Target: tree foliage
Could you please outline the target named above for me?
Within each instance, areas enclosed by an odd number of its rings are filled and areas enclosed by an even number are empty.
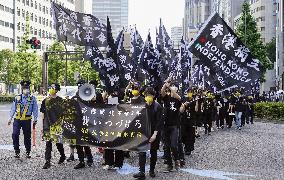
[[[8,49],[4,49],[0,51],[0,63],[1,61],[0,72],[1,76],[0,77],[0,81],[4,82],[7,86],[6,91],[7,93],[9,91],[10,87],[13,83],[18,83],[17,80],[18,79],[17,76],[18,75],[15,71],[15,58],[16,60],[15,54],[12,50]]]
[[[30,37],[30,30],[29,19],[27,16],[25,32],[21,40],[21,44],[18,47],[18,52],[16,52],[15,57],[15,61],[14,72],[17,73],[17,78],[16,78],[18,82],[22,80],[31,80],[32,84],[36,87],[39,87],[41,84],[42,78],[42,60],[34,50],[32,50],[30,44],[27,43],[27,39],[28,41]]]
[[[57,83],[62,84],[64,81],[64,70],[65,66],[64,59],[65,61],[65,56],[61,55],[50,54],[48,57],[48,84]],[[66,50],[64,48],[64,47],[63,43],[59,42],[56,42],[52,44],[49,50],[50,51],[57,52]]]
[[[73,57],[79,59],[68,62],[68,80],[69,84],[74,85],[76,85],[76,81],[74,77],[75,72],[79,72],[80,76],[80,78],[85,80],[86,81],[94,80],[98,80],[98,74],[91,66],[91,62],[87,60],[81,59],[83,58],[79,55],[76,55]],[[76,48],[75,46],[75,51],[83,51],[85,50],[84,47],[77,46]]]
[[[247,0],[243,3],[242,10],[242,14],[240,19],[240,23],[237,25],[237,29],[236,33],[243,43],[247,46],[254,57],[260,60],[260,61],[264,67],[262,73],[261,82],[265,81],[264,77],[266,70],[271,68],[271,64],[267,56],[268,56],[265,46],[262,41],[260,33],[259,33],[257,28],[257,24],[255,20],[251,14],[250,5],[248,1]]]
[[[86,80],[84,81],[89,81],[94,79],[98,80],[98,74],[91,66],[91,65],[90,61],[87,61],[83,59],[81,55],[77,54],[76,55],[68,56],[69,57],[74,58],[74,60],[67,60],[67,85],[74,86],[76,86],[77,82],[77,80],[74,76],[77,71],[80,75],[80,78]],[[48,78],[49,84],[56,82],[62,85],[64,85],[65,77],[66,57],[63,53],[62,55],[49,55],[48,68]],[[64,52],[65,50],[63,43],[57,42],[55,42],[51,47],[49,50],[55,52],[60,52],[60,51]],[[75,51],[84,51],[84,47],[77,46],[76,48],[75,46]]]

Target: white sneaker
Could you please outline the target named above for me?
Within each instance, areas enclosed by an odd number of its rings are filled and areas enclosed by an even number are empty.
[[[108,165],[106,165],[104,166],[103,167],[104,170],[109,170],[110,168],[110,166]]]

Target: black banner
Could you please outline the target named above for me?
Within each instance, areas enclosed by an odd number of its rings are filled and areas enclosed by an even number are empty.
[[[190,51],[201,60],[202,63],[207,66],[210,70],[210,75],[213,80],[214,85],[218,90],[222,90],[228,88],[235,87],[249,89],[251,86],[251,84],[258,80],[261,76],[262,66],[259,60],[254,58],[251,53],[249,49],[245,46],[232,30],[220,16],[216,13],[210,17],[201,30],[195,40],[191,42],[190,47]]]
[[[76,143],[74,144],[95,146],[113,149],[135,151],[144,151],[149,150],[149,144],[148,142],[151,135],[150,127],[147,118],[147,112],[144,104],[133,105],[129,104],[110,105],[104,104],[99,104],[90,106],[83,103],[79,102],[81,118],[76,118],[76,120],[70,121],[70,119],[63,120],[62,129],[63,127],[63,135],[65,139],[73,140],[71,141]]]
[[[75,44],[83,46],[88,46],[95,45],[99,47],[107,47],[107,34],[106,25],[102,23],[99,19],[92,15],[72,11],[57,4],[53,2],[52,6],[54,13],[54,20],[56,24],[56,28],[57,36],[59,41],[69,41]]]
[[[213,92],[216,92],[216,87],[212,84],[216,84],[214,82],[214,78],[211,78],[214,76],[211,76],[210,71],[210,69],[200,61],[196,61],[192,69],[190,80],[191,84],[201,88],[207,89]]]

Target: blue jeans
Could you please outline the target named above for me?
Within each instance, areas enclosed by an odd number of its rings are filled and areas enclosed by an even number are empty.
[[[241,127],[241,122],[242,112],[240,112],[236,111],[235,113],[236,123],[237,127]]]
[[[31,120],[20,120],[14,119],[13,126],[13,132],[12,136],[14,149],[16,153],[20,153],[19,145],[19,141],[20,129],[22,128],[24,136],[24,144],[27,152],[30,152],[31,150]]]

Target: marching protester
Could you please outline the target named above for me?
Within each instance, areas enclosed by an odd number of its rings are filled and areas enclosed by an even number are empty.
[[[123,165],[124,161],[124,151],[120,150],[110,149],[104,149],[104,164],[103,169],[106,170],[112,170],[116,168],[117,168],[121,169]],[[110,91],[110,96],[106,97],[108,100],[108,104],[115,104],[122,103],[123,99],[122,97],[123,97],[122,93],[119,91]],[[109,100],[113,98],[116,100],[112,101],[109,101]]]
[[[88,166],[92,166],[93,162],[93,158],[90,146],[83,145],[85,146],[79,145],[77,143],[76,147],[77,153],[78,154],[79,162],[74,168],[75,169],[80,169],[85,167],[85,163],[84,159],[86,156],[87,160],[87,164]],[[79,92],[80,88],[86,83],[84,80],[79,80],[77,83],[79,89],[75,96],[71,99],[73,99],[76,101],[81,102],[90,106],[91,106],[96,103],[103,103],[102,96],[95,96],[92,100],[88,101],[85,101],[80,97]],[[97,85],[95,81],[91,81],[90,84],[95,87],[94,88],[95,90],[96,85]],[[80,116],[83,118],[82,115]],[[83,121],[83,119],[81,120]]]
[[[150,123],[151,134],[151,138],[149,139],[150,147],[150,169],[149,173],[150,177],[156,177],[155,168],[157,160],[157,151],[159,148],[161,134],[161,127],[163,123],[163,119],[162,115],[163,113],[163,109],[161,105],[154,100],[156,93],[153,87],[147,87],[144,92],[146,104],[147,113],[147,117]],[[141,179],[145,179],[145,174],[146,156],[146,152],[139,152],[139,172],[133,175],[134,178]]]
[[[181,102],[181,98],[177,93],[178,88],[176,84],[172,82],[168,81],[166,81],[161,90],[161,95],[163,100],[165,111],[164,135],[165,147],[165,157],[167,166],[164,171],[165,172],[169,172],[173,170],[172,154],[174,161],[176,170],[179,170],[180,166],[179,148],[178,148],[180,125],[180,112],[182,103]]]
[[[182,140],[185,146],[185,155],[191,155],[191,153],[194,149],[195,137],[196,115],[196,101],[194,96],[190,89],[189,89],[187,94],[187,98],[185,103],[180,107],[182,107],[181,112],[182,112],[181,127]]]
[[[237,129],[241,130],[242,122],[242,116],[244,109],[244,103],[243,98],[239,92],[236,92],[234,97],[233,98],[232,102],[234,103],[233,105],[235,112],[235,118]]]
[[[219,128],[223,129],[224,128],[224,124],[226,117],[226,109],[224,100],[219,93],[216,97],[217,104],[216,102],[217,110],[217,116],[216,123],[217,129],[221,129]]]
[[[54,132],[54,129],[56,129],[56,126],[61,126],[59,118],[62,113],[63,100],[61,97],[57,96],[57,92],[60,91],[60,85],[55,83],[52,83],[50,87],[48,93],[49,91],[49,96],[43,100],[41,105],[40,112],[43,113],[43,137],[46,141],[45,157],[45,161],[46,161],[43,167],[43,169],[47,169],[51,167],[51,162],[52,142],[55,142],[58,150],[60,154],[60,158],[58,162],[58,164],[62,164],[65,160],[66,159],[64,151],[62,135],[58,135],[57,132]]]
[[[250,121],[251,124],[255,123],[253,122],[254,116],[254,112],[255,98],[254,100],[253,96],[248,96],[248,101],[247,99],[248,103],[248,116],[247,123],[248,125]]]
[[[13,128],[12,138],[13,140],[13,144],[15,152],[15,158],[20,158],[20,152],[19,137],[21,128],[22,128],[24,136],[24,143],[26,151],[26,158],[31,158],[30,154],[31,150],[31,134],[32,116],[32,114],[34,118],[33,121],[33,129],[35,129],[35,125],[37,124],[38,112],[38,107],[36,98],[32,95],[30,93],[30,86],[31,82],[29,81],[24,81],[24,80],[20,82],[22,88],[22,92],[21,94],[16,96],[11,107],[10,115],[9,113],[10,118],[8,121],[8,125],[12,125],[11,124],[14,117]],[[15,112],[16,114],[15,118],[14,119]]]
[[[203,103],[203,121],[205,130],[205,134],[210,135],[212,128],[212,123],[214,119],[214,103],[212,94],[209,91],[206,95],[206,98]]]

